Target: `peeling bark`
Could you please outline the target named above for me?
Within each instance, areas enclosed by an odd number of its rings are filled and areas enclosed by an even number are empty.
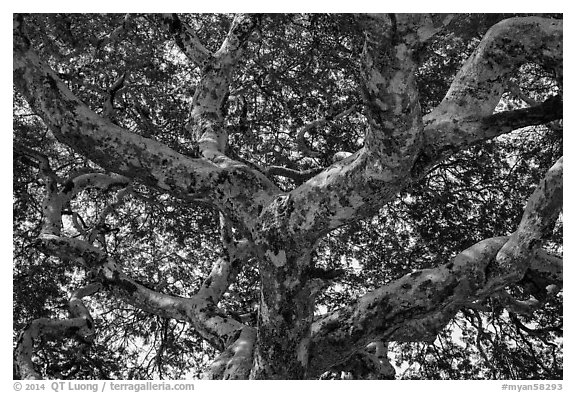
[[[19,17],[14,20],[14,84],[59,140],[116,175],[85,173],[64,182],[52,172],[47,158],[22,146],[16,150],[37,163],[47,187],[43,207],[43,228],[37,244],[47,254],[70,260],[95,273],[96,280],[109,294],[147,312],[189,323],[206,341],[221,352],[205,376],[211,379],[265,379],[312,378],[357,356],[372,363],[380,375],[392,376],[382,345],[375,345],[375,354],[365,352],[371,343],[397,341],[431,341],[459,310],[490,296],[504,296],[501,289],[522,279],[529,270],[561,285],[563,261],[540,250],[541,241],[557,219],[562,203],[562,158],[549,172],[531,196],[516,232],[508,236],[493,237],[474,244],[444,265],[411,273],[357,299],[354,303],[313,320],[315,296],[325,284],[315,277],[312,253],[317,242],[329,232],[341,226],[371,216],[446,155],[523,126],[545,123],[562,117],[561,94],[531,108],[493,114],[512,74],[525,62],[534,62],[562,77],[562,23],[541,18],[514,18],[493,26],[456,77],[441,104],[426,116],[421,115],[413,50],[451,22],[450,16],[437,21],[426,15],[372,15],[358,17],[366,37],[362,58],[362,87],[364,111],[368,121],[364,147],[353,154],[339,154],[333,165],[320,172],[298,172],[272,166],[266,174],[291,177],[301,184],[290,192],[283,192],[261,172],[224,154],[228,139],[223,108],[227,100],[234,69],[259,21],[259,16],[238,14],[218,52],[210,53],[191,30],[174,13],[161,18],[183,52],[201,68],[202,76],[193,98],[187,131],[198,144],[201,158],[186,157],[155,141],[130,132],[99,116],[76,97],[31,48]],[[61,237],[62,210],[82,189],[124,187],[115,202],[119,202],[133,179],[177,197],[185,203],[201,200],[210,203],[221,211],[221,235],[225,252],[216,262],[197,294],[185,299],[141,286],[122,271],[121,262],[94,244],[93,235],[79,231],[87,240]],[[90,336],[88,312],[80,300],[90,292],[80,290],[69,303],[74,318],[65,321],[35,320],[23,333],[15,353],[22,378],[39,378],[32,362],[33,340],[45,333],[80,332],[82,337]],[[231,318],[217,305],[245,263],[257,263],[260,276],[260,307],[256,329]],[[305,126],[296,136],[302,151],[310,153],[304,142]],[[523,311],[533,306],[508,299],[510,307]],[[346,116],[357,108],[353,106],[336,116]],[[99,220],[103,223],[110,209],[105,210]],[[310,126],[329,121],[323,118]]]
[[[497,288],[501,288],[510,283],[521,279],[524,275],[529,266],[525,261],[530,260],[541,244],[541,240],[545,234],[555,223],[562,208],[563,176],[563,158],[560,158],[547,173],[528,201],[521,221],[517,230],[497,254],[495,263],[491,265],[489,281],[486,291],[493,291]]]
[[[37,319],[31,322],[24,330],[19,337],[15,351],[15,363],[16,371],[21,379],[42,379],[40,374],[35,369],[34,364],[32,359],[34,347],[34,340],[44,336],[69,336],[77,338],[80,342],[90,344],[94,338],[94,322],[88,310],[82,300],[84,297],[92,295],[100,289],[100,284],[91,284],[80,288],[73,293],[68,303],[71,318],[63,320],[43,318]]]
[[[204,379],[221,380],[248,379],[252,368],[253,358],[253,349],[256,338],[256,333],[255,329],[249,328],[244,328],[235,342],[225,350],[221,354],[213,363],[210,367],[209,371],[204,375]]]
[[[311,370],[317,370],[315,374],[338,363],[373,340],[394,341],[412,341],[435,337],[438,331],[448,323],[460,308],[488,296],[497,295],[501,289],[520,280],[531,265],[541,266],[544,271],[549,260],[549,271],[557,267],[558,260],[544,259],[542,251],[538,247],[546,229],[555,223],[562,205],[562,158],[548,172],[528,201],[524,214],[516,232],[510,236],[488,239],[478,243],[459,254],[449,263],[441,266],[412,273],[365,295],[354,304],[333,312],[314,322],[312,332]],[[518,307],[523,306],[518,302],[508,302]]]
[[[185,23],[181,21],[177,14],[173,13],[174,14],[161,14],[161,22],[167,27],[168,31],[172,34],[177,45],[186,55],[191,61],[202,67],[211,55],[210,51],[204,47],[191,27]]]
[[[554,71],[558,79],[562,79],[563,29],[562,21],[535,17],[508,19],[497,24],[488,31],[475,51],[458,73],[453,81],[449,90],[440,105],[424,118],[426,140],[425,144],[428,156],[448,148],[459,149],[475,142],[494,137],[503,132],[509,132],[508,127],[520,127],[532,124],[540,124],[561,117],[561,107],[553,106],[554,115],[546,118],[546,113],[535,119],[527,119],[523,116],[519,116],[520,121],[525,121],[523,125],[505,122],[494,124],[499,119],[506,119],[508,112],[492,116],[495,108],[506,89],[510,78],[522,64],[530,62],[541,65],[545,69]],[[518,112],[518,114],[533,113],[530,111]],[[491,124],[498,127],[485,127]]]
[[[41,115],[59,141],[68,145],[106,169],[140,181],[145,184],[189,201],[201,199],[208,201],[239,222],[249,225],[262,207],[280,190],[261,173],[216,152],[222,145],[218,126],[209,121],[205,121],[206,114],[213,113],[223,98],[218,98],[217,103],[206,102],[217,83],[221,86],[218,94],[222,95],[228,87],[220,80],[224,77],[218,74],[213,78],[207,78],[206,94],[198,88],[194,115],[201,118],[196,133],[202,139],[205,153],[212,161],[191,158],[178,153],[161,143],[145,138],[121,128],[94,113],[71,92],[48,66],[36,56],[22,30],[21,21],[17,18],[14,24],[13,76],[15,84],[37,113]],[[223,47],[220,60],[230,68],[233,56],[239,56],[238,49],[232,43]]]

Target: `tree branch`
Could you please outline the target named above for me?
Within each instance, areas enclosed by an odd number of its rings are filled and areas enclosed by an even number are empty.
[[[288,227],[290,233],[299,233],[302,244],[310,244],[327,232],[347,223],[375,214],[382,205],[396,196],[398,192],[412,181],[419,179],[436,163],[447,155],[520,127],[548,122],[562,116],[560,97],[554,97],[536,107],[495,114],[494,109],[505,89],[505,83],[520,65],[529,61],[537,62],[547,68],[558,68],[562,54],[562,21],[534,17],[509,19],[494,26],[457,76],[442,103],[423,119],[425,126],[421,123],[417,93],[413,78],[413,63],[408,46],[389,37],[392,21],[385,23],[368,18],[363,19],[367,32],[364,59],[364,92],[367,115],[370,125],[364,148],[347,158],[332,165],[291,192],[285,205],[300,207],[289,212],[282,224]],[[514,49],[511,53],[507,49],[511,44]]]
[[[556,256],[550,254],[545,251],[540,249],[533,254],[529,268],[539,274],[544,276],[555,284],[561,286],[563,285],[563,260]]]
[[[107,187],[113,184],[125,184],[127,179],[98,174],[81,174],[66,184],[61,192],[55,189],[48,190],[44,203],[44,224],[37,244],[44,253],[77,262],[82,266],[93,271],[96,278],[110,293],[121,298],[129,304],[158,316],[190,322],[204,338],[218,349],[224,349],[234,341],[244,326],[219,310],[216,305],[219,298],[227,287],[231,275],[238,271],[230,269],[230,264],[224,259],[216,264],[212,274],[196,296],[186,299],[161,293],[141,285],[124,274],[112,256],[87,241],[60,236],[62,208],[80,190],[89,186]],[[238,246],[235,256],[243,255],[244,249]],[[122,190],[117,197],[122,197]]]
[[[533,297],[527,300],[519,300],[515,298],[505,290],[503,290],[494,295],[501,304],[510,312],[515,314],[519,314],[523,315],[528,316],[532,315],[534,311],[542,306],[542,302]]]
[[[322,168],[315,168],[307,170],[301,171],[279,166],[271,166],[266,168],[266,173],[268,176],[273,175],[285,177],[289,178],[293,180],[298,184],[300,184],[305,181],[313,177],[319,173],[324,169]]]
[[[536,106],[491,114],[480,117],[473,115],[466,117],[455,116],[448,120],[438,122],[429,115],[425,117],[424,145],[422,161],[417,164],[415,173],[424,174],[432,165],[445,156],[477,143],[488,140],[523,127],[545,124],[563,118],[563,102],[561,96],[553,96]]]
[[[114,123],[116,123],[115,119],[116,117],[114,106],[114,100],[118,91],[124,86],[125,78],[127,73],[124,73],[119,76],[108,90],[108,96],[105,101],[103,111],[104,116],[109,120]]]
[[[28,158],[32,160],[38,168],[42,177],[47,181],[47,187],[50,187],[50,184],[56,184],[63,181],[53,170],[50,165],[48,157],[44,154],[33,149],[27,147],[19,143],[15,142],[13,146],[14,151],[16,155],[20,155]]]
[[[192,159],[176,152],[165,145],[130,132],[115,125],[94,113],[71,92],[45,63],[41,61],[30,47],[30,42],[22,32],[22,19],[16,16],[14,23],[13,73],[15,85],[52,131],[56,138],[111,172],[119,173],[133,179],[139,179],[142,183],[186,200],[203,200],[211,203],[231,217],[245,225],[250,225],[259,212],[279,190],[274,184],[261,173],[222,155],[215,157],[209,154],[215,160]],[[196,107],[201,115],[211,109],[202,105],[209,105],[211,89],[201,89],[195,96]],[[245,24],[241,18],[239,23],[233,24],[232,33]],[[220,55],[229,61],[233,56],[225,51]],[[206,149],[210,150],[212,145],[208,142]],[[224,47],[235,48],[231,43]],[[206,133],[206,141],[212,137]]]
[[[237,340],[219,355],[211,365],[209,369],[203,377],[204,379],[217,380],[248,379],[252,368],[254,346],[256,341],[256,330],[246,326],[241,332]]]
[[[167,28],[173,37],[177,45],[184,54],[193,62],[202,68],[212,55],[208,49],[201,43],[193,29],[187,24],[181,21],[177,14],[173,13],[171,14],[162,14],[161,17],[162,22]]]
[[[306,142],[305,137],[305,133],[311,129],[315,127],[319,127],[331,121],[337,120],[346,116],[352,113],[356,110],[356,105],[352,105],[352,106],[334,116],[327,116],[321,119],[316,120],[306,125],[299,130],[296,137],[296,140],[298,148],[305,156],[314,158],[320,156],[320,153],[314,151],[309,148]]]
[[[91,316],[82,299],[95,293],[100,289],[100,285],[96,283],[92,283],[75,291],[70,298],[68,305],[71,316],[71,318],[62,320],[56,319],[41,318],[33,321],[22,331],[16,345],[15,352],[15,366],[18,374],[21,379],[42,379],[41,375],[35,370],[32,358],[34,350],[34,340],[44,336],[70,336],[78,338],[83,343],[91,343],[94,338],[94,324]]]
[[[123,273],[120,267],[113,257],[108,255],[101,250],[82,240],[50,235],[44,235],[39,238],[39,246],[42,251],[50,255],[75,261],[84,267],[93,270],[95,277],[109,293],[120,298],[128,304],[152,314],[165,318],[170,318],[191,323],[201,336],[217,349],[223,350],[236,339],[237,335],[245,326],[231,318],[216,307],[213,301],[202,296],[194,296],[190,298],[184,298],[161,293],[140,284]]]
[[[524,275],[529,266],[541,264],[542,252],[538,250],[542,238],[555,222],[562,205],[562,159],[559,159],[536,188],[529,199],[523,216],[517,230],[510,236],[493,238],[481,241],[459,254],[449,263],[435,268],[414,272],[398,279],[359,298],[355,303],[333,312],[314,322],[312,327],[311,368],[315,373],[319,373],[345,358],[372,340],[395,341],[407,341],[429,339],[433,340],[439,330],[445,326],[462,306],[496,293],[506,286],[519,281]]]
[[[229,165],[234,162],[223,154],[228,140],[227,130],[224,126],[224,116],[223,109],[229,94],[229,90],[232,73],[253,31],[259,22],[258,16],[239,14],[235,16],[227,36],[219,50],[213,55],[203,69],[203,75],[194,95],[190,117],[190,127],[193,137],[198,143],[202,156],[217,163]]]
[[[563,28],[561,20],[532,17],[507,19],[493,26],[486,34],[477,48],[457,74],[441,104],[424,117],[426,132],[425,150],[440,151],[448,145],[457,150],[467,146],[474,142],[490,138],[518,127],[535,124],[558,119],[561,115],[560,98],[554,98],[532,110],[521,110],[499,114],[493,113],[509,83],[510,79],[522,64],[533,62],[540,65],[545,69],[555,72],[558,78],[562,78],[562,56]],[[548,115],[544,112],[551,108],[553,113]],[[521,115],[529,115],[529,119],[523,120]],[[505,131],[499,131],[498,126],[506,127]]]
[[[521,222],[506,244],[498,253],[495,263],[491,265],[489,279],[484,291],[493,292],[504,287],[511,282],[517,281],[521,279],[530,265],[526,263],[541,245],[541,240],[555,223],[562,208],[563,175],[563,161],[561,157],[549,171],[532,194],[527,203]]]

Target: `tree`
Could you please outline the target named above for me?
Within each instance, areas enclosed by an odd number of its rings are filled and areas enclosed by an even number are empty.
[[[211,379],[395,378],[391,358],[407,378],[561,378],[562,258],[562,21],[558,15],[319,15],[80,15],[51,14],[14,16],[14,248],[15,376],[21,378],[181,378],[192,369]]]

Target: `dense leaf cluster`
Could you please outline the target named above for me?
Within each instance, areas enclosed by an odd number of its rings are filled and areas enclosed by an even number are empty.
[[[317,300],[318,313],[347,304],[351,299],[414,270],[439,265],[481,239],[508,234],[516,229],[527,198],[547,169],[562,155],[561,124],[523,129],[448,157],[369,220],[359,221],[330,233],[314,252],[317,267],[345,270]],[[262,169],[274,165],[300,170],[326,167],[336,151],[355,151],[361,147],[366,124],[361,108],[344,118],[310,129],[304,136],[311,149],[320,153],[315,159],[300,154],[296,139],[299,129],[314,120],[333,116],[360,102],[358,73],[363,37],[352,15],[284,15],[262,15],[258,37],[251,42],[232,82],[226,120],[230,135],[229,154]],[[188,109],[200,72],[184,58],[155,15],[117,15],[51,14],[27,16],[28,33],[39,54],[50,63],[73,92],[99,113],[103,113],[112,85],[123,74],[126,81],[113,100],[115,122],[131,131],[162,142],[185,154],[194,154],[194,142],[187,132]],[[507,378],[511,379],[562,378],[562,299],[560,295],[530,318],[509,313],[496,299],[487,301],[483,310],[461,312],[433,343],[396,343],[390,353],[403,378],[436,379]],[[154,317],[100,293],[88,302],[98,327],[96,344],[82,349],[67,339],[53,338],[39,346],[38,357],[46,374],[62,378],[180,378],[197,376],[215,354],[186,324]],[[217,212],[204,205],[188,206],[174,198],[136,184],[135,192],[106,221],[112,230],[105,245],[133,278],[161,292],[185,297],[195,293],[221,251]],[[68,293],[91,279],[81,267],[42,255],[33,245],[40,229],[43,186],[36,167],[23,156],[15,153],[13,190],[14,234],[14,332],[19,332],[32,318],[65,316]],[[460,15],[448,30],[419,50],[418,84],[424,113],[440,102],[453,77],[488,27],[504,15]],[[14,142],[43,152],[58,175],[65,178],[96,165],[58,142],[16,92],[14,96]],[[256,267],[246,265],[222,301],[222,309],[237,315],[254,313],[259,291]],[[181,19],[192,26],[206,47],[216,51],[231,23],[231,15],[182,15]],[[535,99],[542,100],[558,88],[542,70],[528,65],[518,77],[518,84]],[[86,190],[69,207],[81,216],[89,229],[113,195]],[[558,253],[562,252],[561,223],[551,230],[548,247]],[[294,188],[295,181],[278,176],[273,179],[284,189]],[[524,103],[510,96],[501,105],[518,106]],[[69,236],[78,236],[65,216],[65,230]],[[523,287],[511,289],[522,297]]]

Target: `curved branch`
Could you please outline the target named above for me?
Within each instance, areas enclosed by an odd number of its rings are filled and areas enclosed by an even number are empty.
[[[550,254],[543,250],[537,250],[533,255],[529,268],[539,274],[544,276],[555,284],[561,286],[563,285],[563,259]]]
[[[187,24],[181,21],[177,14],[174,13],[170,14],[162,14],[161,17],[162,22],[167,28],[174,38],[177,45],[186,56],[198,66],[203,67],[210,57],[212,55],[209,50],[204,47],[191,27]]]
[[[508,79],[519,66],[528,61],[537,62],[548,68],[558,67],[562,60],[562,21],[535,17],[510,19],[494,26],[457,76],[443,102],[422,120],[418,107],[418,96],[413,77],[413,62],[410,58],[410,50],[401,40],[394,45],[394,38],[384,39],[393,23],[383,24],[381,20],[364,19],[364,23],[368,32],[365,49],[365,64],[364,69],[366,112],[370,125],[364,148],[347,158],[336,163],[289,193],[287,205],[299,207],[286,213],[282,224],[292,232],[301,234],[299,241],[311,244],[325,233],[347,223],[375,214],[382,205],[396,196],[398,192],[412,181],[417,180],[446,155],[466,148],[473,144],[525,126],[545,123],[562,117],[561,97],[554,97],[535,107],[494,114],[494,109],[504,91]],[[515,49],[509,52],[508,46]]]
[[[108,36],[98,40],[96,47],[96,51],[100,51],[107,45],[112,44],[112,45],[121,40],[125,37],[131,27],[131,21],[134,15],[128,13],[123,16],[122,21]],[[99,58],[100,54],[101,53],[97,52],[96,54]]]
[[[73,293],[68,304],[71,318],[62,320],[56,319],[41,318],[33,321],[22,331],[16,345],[15,352],[15,365],[17,372],[21,379],[42,379],[41,375],[35,370],[32,358],[34,349],[34,340],[44,336],[72,336],[77,338],[83,343],[92,343],[94,336],[94,325],[93,320],[88,310],[82,300],[85,296],[90,296],[98,291],[101,286],[97,283],[93,283],[80,288]]]
[[[436,121],[430,114],[424,118],[426,123],[424,131],[424,147],[413,172],[418,175],[424,174],[433,165],[448,154],[453,153],[471,145],[488,140],[523,127],[545,124],[563,118],[563,102],[561,96],[554,96],[541,103],[532,107],[490,114],[483,116],[472,115],[461,117],[455,114],[442,121]]]
[[[321,172],[324,168],[316,168],[300,171],[284,167],[278,166],[271,166],[266,168],[266,175],[273,175],[285,177],[289,178],[293,180],[297,183],[301,183],[313,177]]]
[[[74,197],[80,192],[89,188],[93,188],[105,191],[113,187],[126,186],[130,183],[130,179],[124,176],[113,174],[110,175],[101,173],[87,173],[75,177],[64,184],[61,193],[68,201]]]
[[[557,78],[562,78],[563,25],[561,20],[532,17],[507,19],[493,26],[486,34],[477,48],[457,74],[441,104],[423,118],[426,128],[425,150],[440,151],[450,146],[457,149],[511,130],[516,127],[541,123],[557,119],[561,116],[561,106],[558,107],[559,97],[548,103],[552,106],[554,114],[546,116],[544,104],[537,109],[516,111],[493,115],[494,110],[507,88],[510,79],[523,63],[532,62],[556,73]],[[520,115],[526,114],[537,117],[522,121]],[[498,126],[506,126],[505,131],[499,131]],[[509,125],[505,121],[512,121]]]
[[[15,154],[23,156],[28,158],[34,161],[40,172],[40,173],[48,182],[47,186],[50,187],[50,183],[56,184],[63,181],[63,179],[56,175],[56,174],[51,167],[48,157],[42,153],[21,144],[15,142],[13,147]]]
[[[392,39],[394,27],[392,19],[385,23],[379,18],[362,17],[361,21],[367,35],[363,53],[362,86],[366,114],[369,125],[363,148],[354,154],[337,162],[293,191],[287,196],[280,196],[263,212],[262,217],[282,215],[281,223],[288,233],[298,233],[300,237],[297,241],[303,244],[313,244],[324,234],[344,224],[373,215],[387,201],[396,195],[410,180],[410,171],[421,145],[423,128],[414,73],[416,66],[411,57],[412,52],[405,44]],[[284,212],[277,211],[280,206]]]
[[[116,124],[115,117],[114,101],[117,93],[124,85],[126,74],[127,73],[123,73],[123,74],[119,76],[108,90],[108,95],[104,103],[103,111],[103,115],[109,120]]]
[[[114,258],[108,255],[102,250],[82,240],[46,234],[39,236],[37,245],[45,254],[73,261],[88,269],[94,270],[96,278],[102,283],[104,289],[108,289],[131,305],[141,308],[156,315],[168,318],[172,318],[182,321],[187,321],[184,310],[184,303],[186,299],[163,294],[150,289],[131,279],[123,273]]]
[[[215,205],[229,216],[248,226],[279,189],[261,173],[222,155],[212,156],[214,163],[203,159],[193,159],[178,153],[161,143],[132,133],[113,124],[95,113],[77,98],[45,63],[41,61],[30,47],[30,42],[22,32],[21,18],[16,17],[14,23],[13,75],[15,85],[50,128],[57,139],[108,170],[140,181],[147,185],[187,200],[202,199]],[[209,98],[212,89],[200,89],[195,96],[196,107],[201,114],[211,110],[207,105],[211,102]],[[211,150],[211,134],[206,134],[207,149]],[[220,92],[217,101],[222,102]],[[210,128],[214,124],[204,122]],[[228,60],[232,57],[222,54]],[[243,26],[241,22],[233,26]],[[235,48],[230,44],[225,47]]]
[[[524,325],[514,313],[510,313],[510,319],[519,329],[532,336],[536,336],[537,337],[542,336],[549,332],[553,331],[560,332],[562,331],[562,326],[545,328],[535,329],[531,329]],[[548,344],[550,343],[544,342]]]
[[[352,106],[334,116],[327,116],[321,119],[316,120],[306,125],[299,130],[297,134],[296,139],[297,145],[299,149],[305,156],[315,158],[320,156],[320,153],[314,151],[309,148],[306,142],[305,137],[305,133],[314,127],[318,127],[323,125],[331,121],[337,120],[348,115],[352,113],[356,110],[356,105],[352,105]]]
[[[204,379],[217,380],[248,379],[252,368],[254,346],[256,339],[256,330],[252,328],[246,327],[241,332],[239,336],[232,345],[225,349],[211,365],[209,369],[203,377]]]
[[[487,266],[507,240],[506,236],[481,241],[459,254],[451,262],[436,268],[413,272],[360,298],[353,304],[333,312],[314,322],[312,329],[311,368],[314,374],[319,373],[352,354],[356,350],[375,340],[392,341],[433,340],[436,334],[455,314],[462,305],[470,301],[484,281],[484,272]]]
[[[532,194],[527,203],[521,222],[506,244],[498,253],[495,263],[491,265],[489,280],[485,292],[492,292],[522,278],[529,267],[528,262],[540,246],[543,237],[555,223],[562,208],[563,176],[563,161],[561,157],[549,171]]]
[[[44,253],[74,261],[86,268],[93,270],[96,277],[109,292],[121,298],[129,304],[158,316],[190,322],[203,337],[217,348],[222,349],[234,341],[238,332],[246,326],[233,320],[219,310],[216,305],[219,298],[227,287],[231,277],[237,273],[237,268],[232,269],[230,264],[225,259],[216,264],[212,274],[196,296],[188,299],[167,295],[141,285],[123,273],[112,256],[87,241],[60,236],[62,208],[80,190],[88,186],[108,187],[114,184],[126,184],[127,178],[98,174],[81,174],[66,184],[61,192],[54,188],[48,189],[44,202],[44,223],[38,241],[38,246]],[[234,258],[245,255],[245,247],[237,246],[232,254]],[[125,189],[116,197],[120,197],[130,189]],[[237,260],[232,259],[238,266]]]
[[[202,156],[212,161],[229,165],[234,161],[223,154],[228,140],[228,134],[224,122],[224,116],[223,109],[228,98],[231,78],[233,70],[249,40],[250,36],[259,22],[259,16],[239,14],[235,16],[227,36],[219,50],[210,58],[203,70],[203,74],[194,94],[190,116],[192,136],[198,143]]]
[[[496,293],[506,286],[519,281],[531,265],[538,265],[538,260],[542,260],[542,252],[538,249],[542,239],[558,216],[562,203],[562,159],[559,159],[536,188],[528,200],[522,219],[513,235],[483,240],[457,255],[450,263],[434,268],[411,273],[363,296],[353,304],[335,311],[314,322],[312,328],[311,369],[315,373],[319,373],[350,355],[373,340],[393,341],[434,340],[437,332],[447,324],[461,307]]]
[[[532,315],[534,311],[542,306],[542,302],[533,297],[527,300],[519,300],[515,298],[505,290],[503,290],[494,295],[503,306],[511,313],[519,314],[523,315],[528,316]]]
[[[82,266],[93,270],[96,278],[110,294],[118,297],[129,304],[152,314],[165,318],[170,318],[191,323],[201,336],[217,349],[224,349],[237,338],[237,334],[246,326],[234,320],[218,309],[210,297],[205,297],[206,293],[188,298],[169,295],[156,291],[141,284],[127,276],[113,258],[98,248],[82,240],[50,235],[44,235],[39,238],[39,246],[42,251],[50,255],[75,261]]]

